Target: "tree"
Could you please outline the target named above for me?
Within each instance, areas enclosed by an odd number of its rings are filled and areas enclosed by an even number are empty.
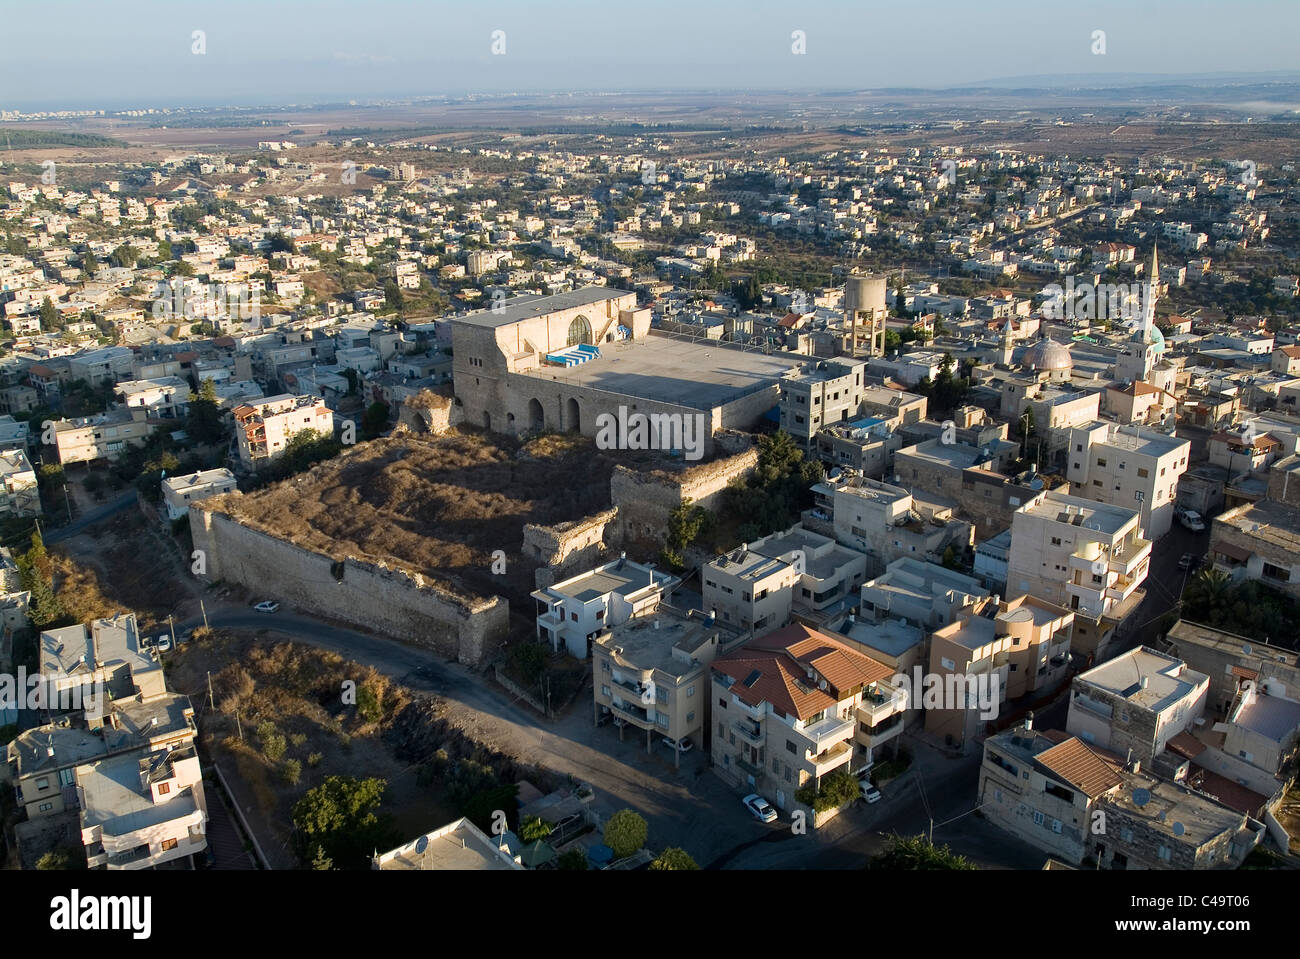
[[[662,555],[663,561],[677,571],[684,567],[684,550],[693,543],[705,525],[708,518],[707,512],[702,506],[694,505],[689,497],[685,497],[681,503],[670,512],[667,524],[665,546]]]
[[[67,870],[85,868],[78,861],[79,857],[74,857],[74,852],[65,846],[60,846],[45,853],[37,860],[35,868],[42,871],[61,870]]]
[[[680,848],[673,847],[664,850],[649,866],[650,870],[661,871],[679,870],[683,871],[700,869],[699,867],[690,855]]]
[[[202,381],[198,394],[190,392],[186,429],[190,436],[202,443],[216,443],[224,437],[223,417],[213,380],[209,377]]]
[[[552,831],[552,825],[538,816],[529,816],[524,819],[520,825],[520,839],[525,843],[530,844],[544,840],[549,837]]]
[[[362,418],[361,424],[362,434],[364,438],[374,438],[380,435],[388,423],[390,408],[386,402],[377,401],[369,406]]]
[[[173,257],[173,253],[170,242],[166,240],[157,240],[157,258],[159,262],[170,261]]]
[[[896,834],[890,837],[887,849],[871,861],[868,868],[887,870],[973,870],[977,868],[963,857],[954,853],[946,846],[935,847],[922,835],[903,837]]]
[[[580,849],[571,849],[562,854],[557,861],[557,868],[561,870],[576,871],[584,871],[589,869],[586,855]]]
[[[63,324],[59,315],[50,297],[46,296],[43,300],[39,312],[39,317],[42,330],[48,331],[62,329]]]
[[[648,830],[645,819],[630,809],[622,809],[613,814],[605,825],[603,836],[605,845],[609,846],[613,853],[615,859],[622,859],[632,855],[645,846]]]
[[[404,299],[402,292],[395,282],[391,280],[384,285],[385,302],[386,308],[399,313],[403,307]]]
[[[327,858],[330,865],[323,868],[369,869],[369,858],[374,850],[387,848],[397,842],[388,818],[377,814],[387,785],[385,780],[373,777],[364,779],[331,775],[320,785],[308,791],[293,807],[292,815],[300,859],[305,864],[316,864]]]
[[[382,719],[383,713],[381,701],[378,693],[369,685],[362,684],[357,691],[356,705],[358,715],[367,722],[374,723]]]

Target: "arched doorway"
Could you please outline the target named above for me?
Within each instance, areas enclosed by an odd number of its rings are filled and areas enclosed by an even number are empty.
[[[516,432],[516,418],[513,412],[508,412],[506,417],[507,423],[507,433],[513,436]]]
[[[577,400],[573,398],[569,398],[566,404],[566,429],[570,432],[581,432],[581,424],[580,409]]]
[[[566,346],[573,346],[581,344],[591,345],[592,341],[592,331],[590,323],[585,316],[579,315],[570,324],[567,337]]]
[[[545,429],[545,423],[544,411],[541,402],[535,398],[529,401],[528,406],[528,426],[529,430],[540,431]]]
[[[491,416],[489,412],[485,411],[483,415],[483,424],[485,430],[491,431],[492,427]]]

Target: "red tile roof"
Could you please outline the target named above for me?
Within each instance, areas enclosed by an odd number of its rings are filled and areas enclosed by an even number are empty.
[[[1035,759],[1048,769],[1082,791],[1090,798],[1095,798],[1123,783],[1114,766],[1091,749],[1080,739],[1071,737],[1037,755]]]

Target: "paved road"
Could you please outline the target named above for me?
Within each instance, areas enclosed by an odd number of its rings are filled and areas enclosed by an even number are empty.
[[[99,523],[136,504],[138,494],[132,490],[103,505],[80,516],[70,524],[50,530],[44,536],[44,541],[48,546],[82,533],[88,527]]]

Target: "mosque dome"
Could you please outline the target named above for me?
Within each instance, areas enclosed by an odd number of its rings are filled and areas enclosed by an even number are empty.
[[[1047,371],[1068,370],[1073,368],[1073,361],[1069,347],[1044,336],[1025,353],[1022,363],[1025,367],[1038,371]]]

